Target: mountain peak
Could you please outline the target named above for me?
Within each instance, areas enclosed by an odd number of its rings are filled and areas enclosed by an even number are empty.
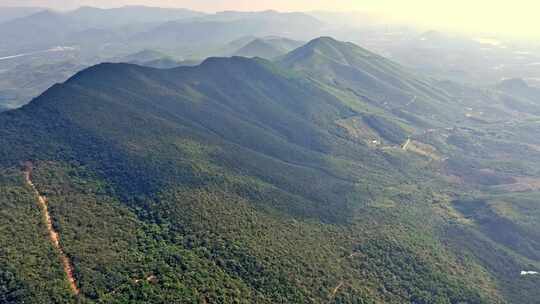
[[[348,64],[344,54],[350,52],[352,48],[362,49],[360,48],[348,43],[338,41],[330,37],[320,37],[312,40],[303,46],[289,53],[281,60],[285,65],[290,66],[306,60],[314,60],[318,61],[320,60],[338,62],[344,64]],[[319,59],[314,59],[315,56]]]
[[[82,6],[73,11],[73,12],[77,12],[96,11],[103,11],[104,9],[99,8],[91,6]]]
[[[436,92],[430,89],[426,90],[423,80],[410,73],[397,64],[350,42],[342,42],[329,37],[320,37],[280,58],[279,63],[284,67],[308,74],[312,77],[333,86],[344,87],[349,89],[362,96],[366,96],[373,101],[377,100],[384,105],[387,100],[383,100],[380,96],[387,96],[395,107],[408,104],[414,96],[429,96],[438,100],[445,100],[445,95],[441,92]]]
[[[341,44],[344,42],[341,42],[329,36],[321,36],[310,41],[307,45],[311,45],[328,44]]]
[[[252,41],[237,51],[235,55],[239,56],[248,57],[254,57],[273,58],[282,55],[282,53],[272,45],[268,42],[259,38]]]
[[[322,36],[314,39],[305,44],[302,48],[309,49],[315,49],[320,51],[324,53],[332,52],[336,52],[336,51],[340,52],[353,49],[361,50],[365,51],[360,47],[354,44],[347,42],[339,41],[331,37],[326,36]]]

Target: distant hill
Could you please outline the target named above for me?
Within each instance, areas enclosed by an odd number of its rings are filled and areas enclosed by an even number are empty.
[[[168,9],[137,6],[128,6],[114,9],[102,9],[90,7],[83,7],[74,11],[65,12],[41,11],[34,14],[24,15],[19,18],[7,21],[0,26],[0,45],[2,49],[15,51],[23,49],[37,50],[43,48],[72,43],[83,43],[88,36],[88,32],[94,33],[99,30],[102,36],[116,35],[119,37],[126,32],[126,28],[121,30],[116,28],[125,26],[134,27],[151,23],[161,23],[169,21],[203,16],[205,14],[182,9]],[[101,43],[110,42],[110,40],[94,40],[93,43]]]
[[[218,22],[224,22],[242,20],[250,19],[263,20],[277,24],[291,24],[292,28],[286,30],[294,30],[295,27],[299,27],[314,26],[314,29],[324,26],[324,23],[316,18],[308,14],[299,12],[280,12],[272,10],[267,10],[265,11],[252,12],[228,11],[218,12],[214,14],[210,14],[198,19],[202,20]]]
[[[205,14],[200,12],[184,9],[164,8],[140,6],[124,6],[124,7],[108,9],[102,9],[91,7],[82,7],[67,14],[69,17],[74,18],[89,25],[90,27],[105,28],[141,23],[157,23],[204,16]]]
[[[371,13],[354,11],[348,12],[317,11],[309,11],[308,14],[324,22],[332,27],[344,28],[367,27],[371,27],[378,26],[384,24],[388,24],[388,20],[386,18],[383,14]]]
[[[128,55],[115,58],[111,61],[115,62],[130,63],[138,64],[142,62],[146,62],[161,59],[167,58],[171,57],[164,53],[154,50],[147,49],[136,53]]]
[[[144,44],[160,44],[164,47],[172,48],[184,45],[220,45],[243,37],[250,36],[264,37],[267,36],[281,36],[285,35],[289,38],[296,39],[301,39],[310,38],[317,34],[323,25],[319,20],[305,14],[295,13],[262,12],[256,13],[245,13],[227,12],[229,13],[216,14],[193,19],[166,23],[144,33],[137,35],[134,39]]]
[[[496,89],[506,94],[505,100],[505,104],[509,107],[516,110],[531,113],[540,114],[540,88],[535,87],[530,85],[522,79],[518,78],[514,78],[501,81],[501,82],[496,85]]]
[[[141,65],[160,69],[168,69],[180,67],[185,67],[196,66],[202,63],[201,62],[200,60],[185,60],[179,61],[168,58],[162,58],[164,59],[150,60],[152,61],[142,62]]]
[[[36,13],[40,11],[45,10],[44,8],[34,7],[4,7],[0,6],[0,23],[2,23],[15,19],[27,16]]]
[[[198,65],[202,62],[199,60],[185,60],[179,61],[164,53],[158,51],[152,50],[144,50],[139,52],[125,56],[116,57],[110,60],[111,62],[126,63],[136,64],[138,65],[162,69],[167,69],[174,68],[182,66],[193,66]]]
[[[302,45],[302,42],[284,38],[274,37],[268,37],[266,38],[261,38],[255,39],[244,46],[234,53],[235,56],[252,57],[258,57],[262,58],[271,59],[281,56]]]
[[[507,91],[520,91],[535,90],[529,86],[527,82],[520,78],[513,78],[511,79],[507,79],[500,82],[497,86],[499,89]]]
[[[0,42],[0,49],[9,50],[13,52],[29,49],[31,51],[62,45],[70,32],[79,31],[85,29],[85,25],[70,17],[62,14],[50,11],[42,11],[37,13],[3,23],[0,27],[0,36],[2,39]]]
[[[138,6],[128,6],[120,8],[106,9],[83,7],[73,11],[66,12],[40,11],[30,15],[22,15],[18,18],[5,21],[0,28],[0,56],[7,56],[30,51],[37,51],[60,45],[78,45],[83,47],[89,55],[119,55],[129,49],[159,48],[177,52],[178,50],[198,52],[205,51],[198,46],[217,47],[230,41],[244,37],[285,36],[297,39],[311,38],[319,33],[324,23],[306,14],[298,13],[283,13],[272,11],[246,13],[242,12],[225,12],[213,14],[206,14],[183,9],[169,9]]]

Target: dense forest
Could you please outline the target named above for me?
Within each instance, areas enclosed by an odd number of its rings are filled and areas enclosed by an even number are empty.
[[[63,84],[56,85],[26,106],[0,115],[0,303],[329,303],[533,303],[538,295],[539,277],[519,277],[520,271],[540,269],[537,216],[532,207],[539,188],[534,188],[540,154],[530,146],[516,144],[513,139],[531,137],[538,129],[531,119],[517,122],[503,132],[493,133],[491,124],[473,119],[463,121],[467,110],[451,97],[464,92],[440,87],[435,81],[416,77],[390,61],[374,54],[350,44],[322,37],[274,61],[238,57],[206,59],[201,65],[162,70],[127,64],[101,64],[82,71]],[[57,250],[48,238],[46,224],[32,187],[24,179],[23,169],[32,167],[32,184],[47,200],[53,228],[60,235],[60,246],[71,262],[79,294],[72,293]],[[503,94],[494,93],[485,110],[504,101]],[[500,119],[513,119],[511,110],[491,112]],[[521,182],[533,187],[525,194],[512,191]],[[377,91],[356,84],[361,80],[377,84]]]

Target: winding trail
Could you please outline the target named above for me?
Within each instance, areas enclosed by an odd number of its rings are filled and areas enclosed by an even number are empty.
[[[24,172],[25,180],[28,186],[30,186],[33,190],[38,199],[39,206],[43,213],[50,239],[54,246],[57,250],[59,254],[60,258],[62,262],[64,271],[68,279],[72,292],[77,296],[80,292],[76,280],[74,276],[74,272],[72,264],[70,260],[65,253],[59,242],[60,237],[58,232],[54,228],[52,224],[52,219],[48,207],[48,203],[46,197],[41,195],[33,183],[31,178],[32,172],[31,168],[27,168]]]

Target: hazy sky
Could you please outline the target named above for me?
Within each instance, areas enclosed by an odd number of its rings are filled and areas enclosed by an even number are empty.
[[[492,32],[540,38],[540,0],[0,0],[0,4],[13,5],[28,5],[43,6],[66,9],[84,5],[107,7],[134,4],[153,6],[182,7],[211,12],[225,10],[255,10],[274,9],[284,11],[296,11],[301,10],[364,11],[380,13],[399,21],[413,22],[417,24],[437,28],[443,28],[457,30]]]

